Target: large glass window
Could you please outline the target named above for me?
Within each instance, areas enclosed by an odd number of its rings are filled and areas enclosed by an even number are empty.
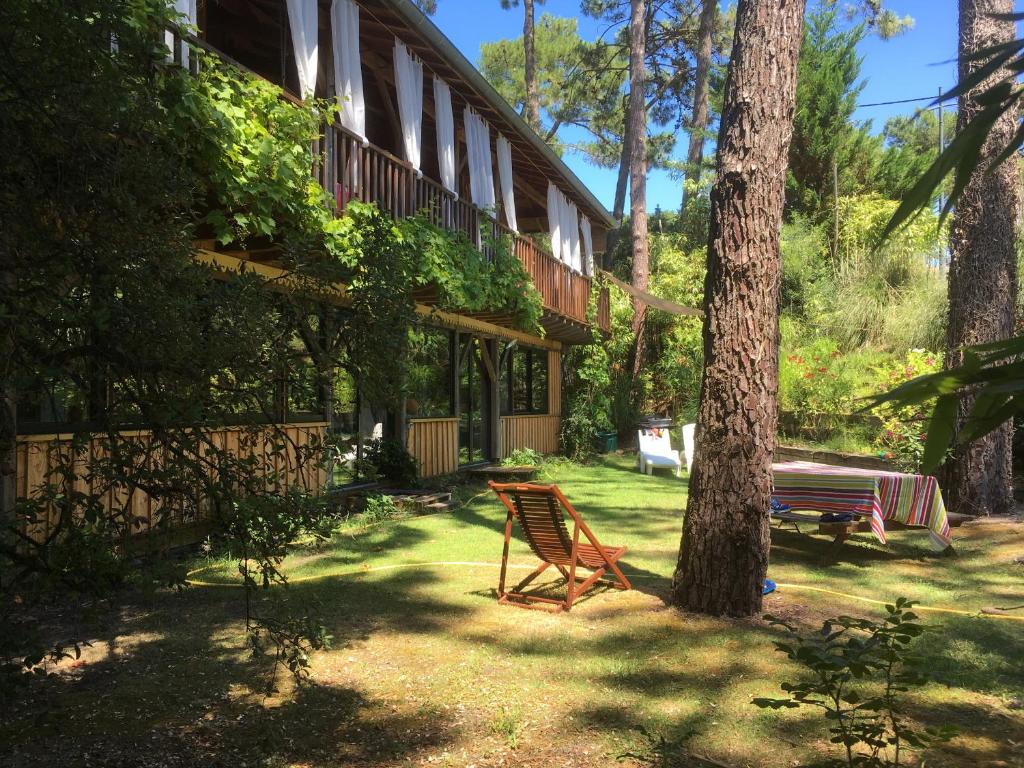
[[[425,329],[411,332],[410,343],[410,357],[408,369],[407,412],[410,418],[432,418],[449,417],[453,415],[452,361],[453,347],[453,336],[451,332],[433,329]]]
[[[506,345],[500,358],[501,370],[500,393],[503,414],[542,414],[548,412],[548,359],[546,350],[520,346],[514,342]]]

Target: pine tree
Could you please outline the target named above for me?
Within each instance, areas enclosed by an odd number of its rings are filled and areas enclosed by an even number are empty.
[[[705,294],[704,365],[698,419],[696,460],[693,466],[678,565],[673,582],[673,601],[682,608],[718,615],[746,616],[760,611],[769,550],[768,510],[772,483],[771,467],[777,425],[780,259],[779,240],[784,200],[784,181],[795,106],[797,68],[802,32],[804,0],[740,0],[718,137],[717,178],[711,193],[711,214]]]

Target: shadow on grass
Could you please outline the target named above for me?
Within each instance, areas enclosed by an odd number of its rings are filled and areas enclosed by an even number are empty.
[[[253,660],[245,649],[242,591],[232,587],[214,587],[160,595],[147,603],[129,604],[102,617],[81,663],[4,700],[5,715],[0,730],[6,766],[103,766],[111,768],[153,766],[371,765],[390,760],[418,759],[421,751],[443,746],[458,730],[441,712],[394,708],[393,702],[379,701],[329,674],[315,675],[311,682],[295,686],[286,670],[280,670],[271,688],[270,659]],[[368,582],[296,584],[286,590],[276,588],[285,604],[320,603],[319,615],[338,649],[364,641],[377,630],[441,634],[444,625],[467,610],[439,603],[422,594],[438,577],[430,571],[404,571]]]

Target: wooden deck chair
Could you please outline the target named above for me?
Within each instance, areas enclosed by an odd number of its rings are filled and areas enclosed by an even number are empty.
[[[489,485],[508,509],[498,591],[499,603],[523,607],[552,609],[558,612],[570,610],[575,599],[599,582],[624,590],[630,589],[631,585],[616,563],[628,548],[602,546],[578,513],[556,485],[547,485],[512,483],[501,484],[489,481]],[[505,584],[513,518],[519,522],[527,542],[542,564],[511,590],[506,591]],[[567,592],[564,600],[522,593],[522,590],[550,566],[554,566],[566,580]],[[572,535],[568,533],[564,511],[568,513],[574,524]],[[591,570],[590,576],[577,576],[577,566]],[[614,580],[604,578],[609,571],[615,576]]]

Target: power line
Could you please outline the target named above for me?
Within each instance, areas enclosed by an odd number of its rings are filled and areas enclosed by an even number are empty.
[[[927,101],[935,101],[935,96],[928,96],[926,97],[922,97],[898,100],[872,103],[856,104],[857,108],[867,107],[882,106]]]

